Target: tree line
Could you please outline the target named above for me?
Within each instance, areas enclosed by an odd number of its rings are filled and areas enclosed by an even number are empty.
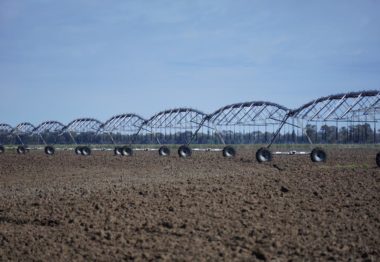
[[[134,135],[127,135],[120,133],[112,134],[112,138],[107,134],[97,134],[94,132],[72,133],[71,135],[67,133],[60,135],[56,133],[42,133],[41,136],[35,135],[31,136],[23,135],[19,139],[15,136],[0,133],[0,144],[43,144],[43,140],[48,144],[111,144],[115,142],[117,144],[155,144],[159,142],[163,144],[185,144],[191,139],[193,144],[221,144],[221,136],[226,144],[263,144],[268,143],[273,138],[274,132],[253,131],[248,133],[229,131],[222,131],[219,136],[217,133],[213,132],[204,133],[200,132],[194,136],[190,131],[169,134],[159,133],[151,134],[153,133]],[[372,143],[377,143],[380,139],[380,132],[367,123],[363,124],[353,125],[346,127],[339,127],[332,125],[322,125],[318,129],[316,125],[306,125],[304,132],[293,130],[285,132],[280,132],[274,143],[282,144],[295,143],[301,144],[310,142],[316,143],[327,143],[332,144],[339,143],[343,144]]]

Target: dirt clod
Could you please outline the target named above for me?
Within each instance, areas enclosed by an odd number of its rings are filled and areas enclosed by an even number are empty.
[[[260,250],[254,250],[253,252],[252,250],[252,255],[259,260],[265,261],[267,260],[265,254]]]
[[[173,228],[173,224],[170,222],[166,221],[165,220],[162,224],[163,227],[171,229]]]

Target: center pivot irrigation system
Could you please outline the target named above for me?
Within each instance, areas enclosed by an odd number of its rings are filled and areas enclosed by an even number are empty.
[[[130,156],[137,150],[151,151],[158,149],[159,156],[168,156],[171,152],[171,145],[179,144],[178,153],[180,157],[190,157],[193,151],[221,151],[224,157],[233,157],[237,154],[233,144],[257,144],[264,145],[256,153],[257,162],[267,162],[272,160],[273,155],[285,155],[308,154],[313,162],[325,162],[327,157],[325,150],[313,144],[325,144],[329,143],[350,144],[358,143],[369,144],[378,144],[380,136],[376,126],[379,120],[380,102],[380,90],[369,91],[353,92],[322,97],[305,104],[296,109],[290,109],[275,103],[264,101],[254,101],[227,105],[209,114],[190,108],[177,108],[160,112],[148,119],[142,117],[136,114],[123,114],[114,116],[103,123],[95,118],[79,118],[65,125],[57,121],[46,121],[35,127],[29,122],[21,123],[14,128],[7,124],[0,124],[0,154],[5,152],[4,144],[13,145],[6,148],[15,148],[18,154],[24,154],[33,149],[44,149],[46,154],[53,155],[56,150],[72,150],[79,155],[90,155],[93,150],[112,150],[115,155]],[[213,145],[222,144],[223,148],[213,147],[209,148],[195,147],[191,148],[190,144],[197,145]],[[293,149],[285,150],[273,149],[285,144]],[[296,145],[309,145],[308,150],[298,150]],[[375,159],[380,167],[380,153]],[[75,144],[74,149],[63,145]],[[37,146],[26,146],[26,142]],[[112,148],[103,146],[113,144]],[[104,145],[96,147],[90,145]]]

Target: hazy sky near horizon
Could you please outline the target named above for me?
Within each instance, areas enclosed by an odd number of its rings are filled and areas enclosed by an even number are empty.
[[[209,113],[224,105],[239,102],[259,100],[271,101],[293,108],[318,97],[336,93],[380,88],[380,1],[374,0],[297,1],[209,0],[147,1],[113,0],[68,0],[64,1],[42,0],[0,0],[0,121],[14,125],[20,122],[27,121],[37,124],[46,120],[57,120],[67,123],[77,117],[93,117],[105,121],[113,115],[121,113],[137,113],[147,118],[160,110],[177,107],[192,107]]]

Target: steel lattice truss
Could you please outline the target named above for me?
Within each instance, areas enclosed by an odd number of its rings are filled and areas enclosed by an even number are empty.
[[[221,108],[210,115],[209,114],[208,120],[216,126],[246,125],[247,126],[252,125],[273,124],[277,124],[281,122],[289,111],[289,109],[275,103],[258,101],[253,102],[239,103],[226,106]]]
[[[98,131],[103,124],[103,123],[96,119],[92,118],[80,118],[72,121],[62,129],[62,132],[73,132],[77,133],[86,132],[98,132]]]
[[[60,132],[65,127],[64,124],[61,123],[57,121],[45,121],[37,126],[33,131],[33,133],[38,134],[40,134],[48,132]]]
[[[156,114],[149,119],[144,124],[143,130],[151,133],[156,135],[158,143],[162,143],[157,135],[160,134],[162,139],[163,135],[164,136],[178,135],[182,133],[187,134],[184,137],[182,142],[186,144],[190,143],[192,139],[197,133],[202,126],[206,119],[207,115],[201,111],[190,108],[177,108],[163,111]]]
[[[35,126],[28,122],[25,122],[18,124],[12,131],[13,134],[18,135],[27,135],[32,133],[35,128]]]
[[[14,128],[8,124],[4,123],[1,123],[0,126],[0,134],[10,134],[13,130]]]
[[[112,117],[103,124],[98,131],[98,133],[103,133],[108,134],[113,144],[130,144],[134,142],[134,140],[141,129],[146,120],[140,116],[136,114],[121,114]]]
[[[359,118],[371,116],[376,119],[376,115],[379,111],[380,107],[380,91],[365,91],[361,92],[354,92],[323,97],[315,100],[302,106],[298,109],[294,110],[291,114],[292,117],[303,119],[310,121],[343,121],[352,120]]]
[[[176,108],[178,109],[173,109],[160,112],[155,115],[145,122],[145,126],[155,129],[156,128],[161,128],[184,129],[197,129],[202,124],[204,120],[207,115],[200,111],[194,109],[188,108]]]
[[[8,124],[5,123],[1,123],[0,126],[0,143],[9,142],[11,132],[13,131],[13,127]]]
[[[94,136],[93,135],[88,138],[83,138],[83,136],[87,133],[93,134],[97,134],[97,133],[103,124],[103,123],[96,119],[92,118],[80,118],[72,121],[66,126],[62,129],[61,135],[68,133],[74,143],[78,143],[78,135],[79,137],[82,135],[81,141],[87,143],[92,141],[90,140],[94,138]]]
[[[24,144],[23,138],[32,134],[32,133],[35,128],[35,126],[28,122],[24,122],[19,124],[11,131],[11,135],[14,135],[18,139],[21,144]]]
[[[211,126],[215,129],[214,136],[216,135],[223,144],[265,143],[269,141],[272,135],[270,129],[274,132],[276,128],[280,127],[290,111],[288,108],[275,103],[263,101],[250,101],[252,102],[238,103],[224,106],[208,116],[208,120]]]
[[[137,134],[146,120],[141,117],[141,116],[134,114],[120,114],[122,115],[117,115],[112,117],[108,120],[100,127],[100,131],[106,132],[111,134],[114,133],[119,132],[125,134]]]
[[[47,143],[44,137],[45,136],[52,135],[55,137],[55,141],[58,137],[58,134],[61,132],[64,127],[65,126],[61,123],[57,121],[45,121],[38,125],[32,132],[32,134],[38,135],[44,144],[48,144]]]
[[[312,101],[304,105],[297,109],[290,111],[287,116],[286,121],[296,122],[296,128],[301,130],[301,134],[305,135],[310,143],[340,143],[338,142],[346,143],[350,141],[371,141],[376,142],[377,138],[377,134],[376,123],[379,119],[380,105],[380,91],[362,91],[360,92],[353,92],[322,97]],[[280,126],[278,133],[284,127]],[[278,136],[275,133],[275,138]]]
[[[377,143],[380,139],[377,128],[377,123],[380,119],[380,90],[368,91],[352,92],[322,97],[314,100],[294,110],[289,109],[276,103],[261,101],[238,103],[225,106],[208,115],[198,110],[190,108],[177,108],[160,112],[156,114],[147,120],[136,114],[122,114],[113,116],[104,123],[94,118],[80,118],[72,121],[66,126],[57,121],[45,121],[36,127],[27,122],[21,123],[13,128],[7,124],[0,124],[0,134],[3,140],[14,137],[28,139],[36,135],[42,138],[42,134],[46,134],[48,142],[54,143],[54,138],[60,138],[62,142],[70,135],[73,140],[79,139],[83,142],[105,143],[109,135],[114,143],[113,135],[121,141],[137,138],[138,143],[148,144],[156,140],[160,143],[165,140],[171,143],[188,143],[192,142],[209,144],[216,143],[220,140],[224,143],[223,135],[228,143],[263,143],[267,141],[279,143],[304,143],[303,134],[314,137],[317,143],[332,142],[345,143],[363,141]]]

